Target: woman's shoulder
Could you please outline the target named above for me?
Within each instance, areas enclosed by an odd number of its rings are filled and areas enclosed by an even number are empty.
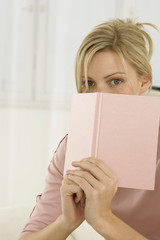
[[[61,140],[58,145],[54,153],[56,154],[57,152],[61,150],[64,151],[66,150],[68,135],[67,133]]]
[[[58,172],[62,175],[63,175],[64,167],[65,157],[67,144],[68,134],[66,134],[59,143],[55,151],[52,159],[49,166],[49,170],[52,172],[58,171],[56,172]]]

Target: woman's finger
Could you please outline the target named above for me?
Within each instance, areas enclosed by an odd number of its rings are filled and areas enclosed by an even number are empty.
[[[91,173],[95,178],[104,183],[106,182],[106,176],[111,179],[115,182],[117,183],[117,177],[109,168],[109,167],[100,160],[95,158],[87,158],[80,161],[75,162],[71,163],[76,167],[79,167]]]
[[[70,174],[68,176],[69,180],[70,179],[76,183],[84,192],[86,196],[86,198],[87,198],[92,195],[93,189],[93,188],[87,180],[79,176]]]
[[[76,184],[73,180],[69,179],[67,175],[64,178],[63,182],[62,180],[61,192],[63,195],[64,196],[70,196],[74,198],[72,199],[74,199],[76,203],[80,202],[82,198],[84,193],[83,191],[78,184]]]
[[[71,175],[75,175],[80,177],[86,180],[92,187],[97,189],[101,187],[101,182],[94,176],[89,172],[85,170],[78,169],[76,170],[69,170],[68,169],[67,174]]]

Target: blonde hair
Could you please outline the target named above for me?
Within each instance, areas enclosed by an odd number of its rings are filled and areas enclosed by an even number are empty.
[[[81,76],[83,71],[87,88],[88,84],[87,77],[87,72],[89,64],[92,58],[96,52],[108,50],[112,50],[118,54],[125,68],[125,59],[133,66],[136,71],[138,76],[148,75],[152,82],[152,69],[150,64],[150,60],[152,56],[153,48],[153,43],[151,38],[149,34],[144,30],[144,26],[147,25],[152,27],[158,30],[156,26],[150,23],[136,23],[134,19],[128,18],[124,20],[120,19],[114,19],[103,23],[98,25],[86,36],[81,45],[77,53],[76,59],[75,70],[75,74],[76,84],[78,92],[81,92]]]

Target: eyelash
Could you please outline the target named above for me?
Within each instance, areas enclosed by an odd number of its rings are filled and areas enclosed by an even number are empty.
[[[116,78],[109,81],[110,84],[112,81],[117,81],[117,80],[122,82],[118,84],[113,84],[112,86],[120,85],[123,81],[122,79]]]
[[[112,87],[117,86],[124,82],[122,79],[118,78],[114,78],[106,82],[109,83],[110,86]],[[92,85],[91,87],[89,83],[89,82],[93,84],[94,84],[94,81],[90,80],[88,80],[88,85],[90,88],[94,86]],[[111,84],[112,81],[118,81],[117,80],[122,82],[118,84]],[[85,81],[81,84],[84,86],[85,86]]]

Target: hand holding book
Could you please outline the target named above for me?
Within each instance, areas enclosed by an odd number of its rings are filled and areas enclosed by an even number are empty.
[[[85,218],[92,227],[97,230],[98,222],[102,221],[106,221],[109,217],[111,213],[111,207],[110,209],[111,202],[117,190],[117,178],[113,172],[108,168],[104,162],[98,159],[90,157],[90,158],[83,159],[80,161],[73,162],[73,166],[77,169],[67,171],[68,178],[74,182],[83,190],[86,197],[84,213]]]

